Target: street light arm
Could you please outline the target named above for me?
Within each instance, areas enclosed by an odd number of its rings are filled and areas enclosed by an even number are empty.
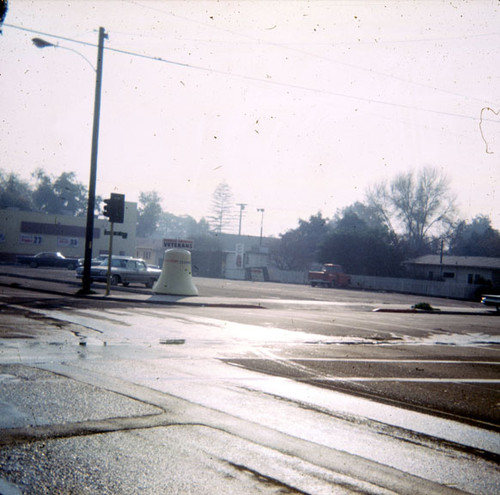
[[[32,38],[32,42],[36,47],[40,49],[48,47],[58,48],[70,51],[78,55],[86,61],[90,66],[94,72],[98,72],[94,66],[89,59],[84,56],[83,54],[78,51],[68,47],[63,46],[49,42],[37,37],[34,38]]]

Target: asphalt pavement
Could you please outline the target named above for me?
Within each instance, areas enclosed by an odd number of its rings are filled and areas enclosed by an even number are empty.
[[[28,275],[0,269],[0,286],[35,292],[42,294],[86,298],[95,300],[125,302],[206,307],[259,308],[290,304],[291,300],[266,297],[236,297],[229,293],[222,296],[201,295],[195,296],[187,296],[155,293],[150,289],[110,287],[110,291],[107,295],[105,284],[94,284],[89,294],[80,294],[80,283],[54,280],[34,273]],[[496,312],[492,308],[476,304],[471,308],[470,301],[464,301],[462,306],[458,300],[448,305],[446,299],[442,299],[442,303],[435,310],[429,311],[413,308],[407,304],[389,303],[379,307],[373,307],[374,311],[387,312],[448,314],[489,314]],[[301,304],[301,301],[293,301],[297,304]],[[322,304],[319,300],[316,304]],[[324,304],[329,304],[325,300]],[[196,286],[196,277],[194,281]]]
[[[39,494],[171,494],[306,493],[441,494],[464,493],[455,487],[423,479],[351,454],[308,442],[245,420],[128,382],[92,374],[52,360],[42,354],[36,366],[16,362],[0,364],[0,495]],[[272,298],[217,296],[183,296],[154,294],[150,291],[111,290],[106,296],[104,286],[95,287],[90,295],[78,295],[78,284],[64,284],[33,276],[0,273],[0,295],[10,293],[10,304],[15,304],[15,297],[66,297],[143,304],[245,308],[261,308],[291,303]],[[435,314],[492,313],[490,308],[455,305],[441,306]],[[404,304],[386,304],[380,311],[411,312],[416,311]],[[484,454],[482,462],[494,465],[499,459]],[[476,493],[490,493],[490,481]],[[15,340],[4,339],[4,346],[16,346]],[[330,304],[318,300],[315,304]]]

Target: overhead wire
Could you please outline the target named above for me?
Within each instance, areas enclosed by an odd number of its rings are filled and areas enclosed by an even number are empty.
[[[144,5],[134,0],[126,0],[131,4],[149,10],[157,11],[184,21],[207,27],[212,30],[220,31],[235,36],[248,39],[253,42],[291,51],[304,55],[347,67],[370,73],[370,74],[385,77],[409,84],[433,90],[439,92],[451,95],[478,101],[484,104],[484,99],[471,96],[440,88],[385,72],[372,69],[346,62],[337,61],[325,56],[321,55],[305,50],[288,46],[281,43],[267,41],[244,33],[236,32],[207,23],[191,19],[171,12],[167,12],[162,8]],[[403,40],[393,41],[400,43],[430,42],[445,41],[446,38],[435,38],[433,39]],[[452,37],[447,39],[453,40],[496,35],[500,33],[495,33],[491,34],[462,36],[462,38]],[[330,46],[341,45],[346,43],[331,43]],[[356,46],[369,42],[355,42]]]
[[[259,83],[303,91],[329,95],[363,102],[370,103],[423,112],[478,121],[480,120],[480,116],[473,116],[440,110],[435,109],[423,108],[411,105],[386,101],[358,95],[354,95],[301,85],[265,79],[255,76],[251,76],[213,68],[187,63],[181,62],[125,50],[104,46],[106,51],[145,59],[176,66],[207,72]],[[23,27],[5,23],[4,26],[32,33],[50,37],[86,46],[97,47],[95,43],[87,42]],[[483,121],[488,120],[483,118]]]

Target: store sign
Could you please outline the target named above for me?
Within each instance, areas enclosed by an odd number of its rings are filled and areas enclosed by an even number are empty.
[[[193,249],[194,244],[193,240],[173,239],[168,239],[164,238],[163,241],[163,247],[166,249],[180,248],[185,249]]]
[[[113,231],[113,236],[119,236],[123,238],[123,239],[127,239],[128,235],[128,233],[127,232],[117,231]],[[104,235],[111,235],[111,231],[109,230],[105,230],[104,233]]]
[[[79,246],[79,239],[77,238],[62,237],[58,237],[57,240],[57,246],[61,248],[75,248]]]
[[[243,266],[244,248],[244,244],[240,243],[237,243],[235,247],[235,251],[236,255],[235,258],[235,262],[236,268],[242,268]]]
[[[21,244],[40,245],[42,244],[43,238],[43,237],[39,235],[25,234],[20,234],[19,241]]]

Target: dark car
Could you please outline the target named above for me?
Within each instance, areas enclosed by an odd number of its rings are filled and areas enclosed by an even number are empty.
[[[481,303],[488,306],[495,306],[497,311],[500,311],[500,295],[483,295],[481,301]]]
[[[27,265],[34,268],[39,267],[53,267],[66,268],[71,270],[76,268],[78,265],[78,258],[68,258],[59,252],[42,252],[35,255],[19,255],[15,258],[17,263]]]
[[[161,276],[161,270],[148,267],[145,261],[139,258],[123,256],[112,256],[111,262],[110,285],[116,285],[120,284],[127,286],[131,283],[137,283],[144,284],[149,288],[153,287],[154,282]],[[91,265],[90,277],[92,281],[103,282],[107,282],[108,261],[104,260],[98,265]],[[77,278],[83,278],[83,266],[79,266],[76,271]]]

